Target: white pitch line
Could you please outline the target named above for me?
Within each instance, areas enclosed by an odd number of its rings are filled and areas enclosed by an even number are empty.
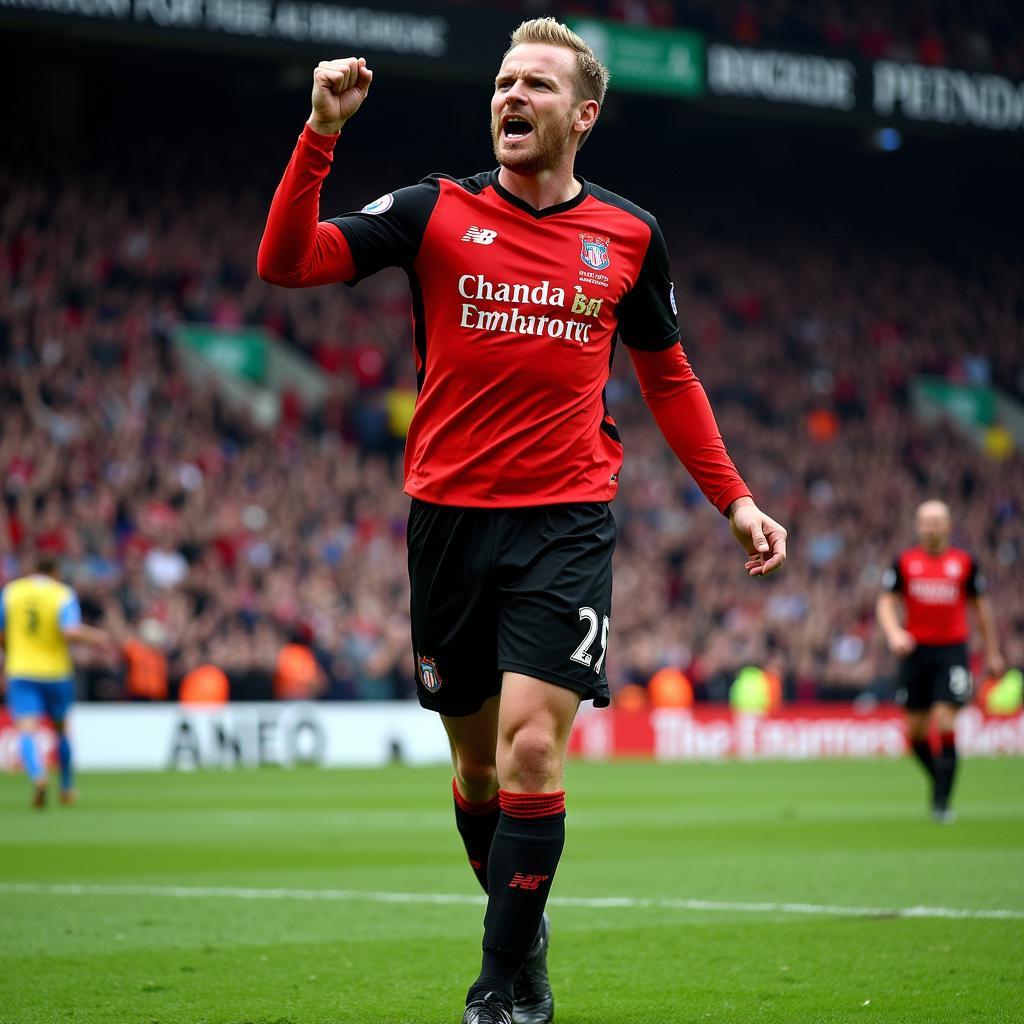
[[[249,900],[277,900],[384,903],[389,904],[453,905],[484,906],[484,896],[454,894],[382,892],[333,889],[314,889],[70,884],[0,883],[0,894],[83,896],[139,896],[193,899],[214,898]],[[791,902],[747,902],[692,899],[615,897],[556,897],[548,899],[549,906],[590,909],[645,909],[820,916],[1000,920],[1024,920],[1024,910],[1006,909],[963,909],[933,906],[883,907],[850,906]]]

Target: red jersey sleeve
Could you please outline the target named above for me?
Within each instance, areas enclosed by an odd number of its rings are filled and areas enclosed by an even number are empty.
[[[750,491],[738,473],[727,452],[704,388],[695,374],[681,346],[677,344],[660,351],[647,351],[637,348],[629,348],[644,398],[667,442],[708,499],[724,514],[737,498],[750,496]]]
[[[332,165],[334,148],[339,136],[322,136],[306,124],[273,199],[257,258],[257,268],[260,278],[272,284],[288,287],[306,287],[352,280],[357,274],[349,243],[336,225],[319,221],[319,206],[321,186]]]

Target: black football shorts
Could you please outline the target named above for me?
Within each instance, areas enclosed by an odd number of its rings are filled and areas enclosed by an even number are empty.
[[[570,689],[603,708],[610,702],[605,666],[611,610],[611,561],[618,531],[607,503],[585,503],[506,509],[487,509],[440,506],[413,499],[410,512],[408,534],[412,635],[419,699],[422,706],[449,716],[464,716],[479,710],[484,701],[500,692],[503,671],[525,674]]]
[[[973,688],[966,643],[946,645],[920,645],[902,660],[899,681],[899,698],[908,710],[921,711],[929,709],[934,703],[945,703],[962,706],[971,700]]]

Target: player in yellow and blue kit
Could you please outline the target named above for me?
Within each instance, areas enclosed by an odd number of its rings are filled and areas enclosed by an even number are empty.
[[[56,561],[47,555],[38,560],[36,573],[9,582],[0,592],[0,642],[4,644],[8,707],[19,732],[21,761],[34,786],[33,806],[45,807],[48,784],[46,767],[39,755],[35,735],[43,713],[49,717],[58,736],[62,802],[72,804],[75,798],[71,746],[66,731],[66,720],[74,695],[73,666],[68,642],[79,642],[98,647],[112,647],[114,642],[107,632],[83,624],[79,601],[73,589],[58,579]]]

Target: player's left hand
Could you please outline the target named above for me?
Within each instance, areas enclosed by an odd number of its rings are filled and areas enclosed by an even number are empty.
[[[1005,660],[999,652],[995,651],[986,655],[985,664],[988,678],[999,679],[1004,675],[1006,668]]]
[[[732,533],[743,547],[749,557],[744,566],[750,576],[765,576],[781,568],[786,558],[787,531],[777,522],[762,512],[750,498],[739,498],[731,506],[729,518]]]

